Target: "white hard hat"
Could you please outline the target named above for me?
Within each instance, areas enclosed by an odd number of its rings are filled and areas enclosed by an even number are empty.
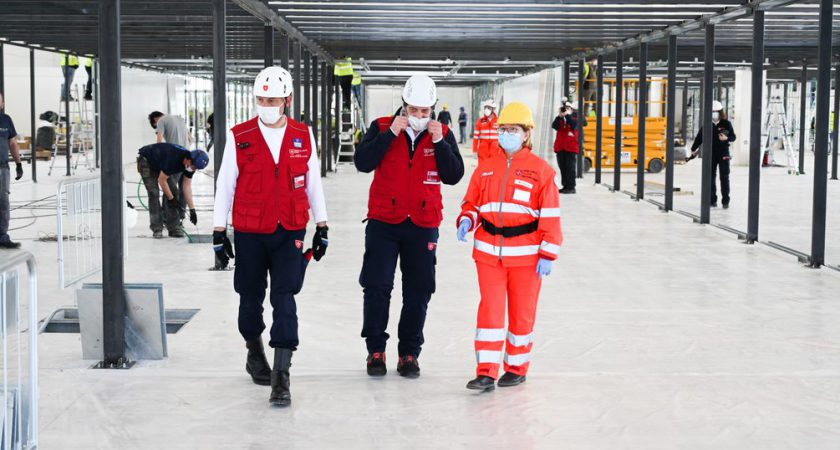
[[[572,109],[577,110],[578,108],[577,102],[572,102],[568,104]]]
[[[497,106],[493,99],[488,99],[484,102],[484,106],[487,107],[489,107],[495,109],[497,108]]]
[[[254,83],[254,95],[260,97],[277,98],[285,98],[291,95],[293,91],[293,79],[290,73],[286,69],[276,66],[270,66],[263,69],[257,76]]]
[[[713,100],[712,111],[717,112],[721,111],[723,109],[723,105],[719,101],[715,100],[714,102]]]
[[[408,79],[403,90],[402,96],[405,103],[412,106],[423,107],[431,107],[437,102],[436,87],[435,83],[429,76],[420,74],[415,74]]]

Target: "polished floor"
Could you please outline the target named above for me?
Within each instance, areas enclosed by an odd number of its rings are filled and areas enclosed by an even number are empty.
[[[438,290],[430,304],[419,380],[405,380],[395,374],[395,341],[390,344],[389,376],[371,380],[364,373],[365,348],[361,337],[361,290],[357,279],[361,262],[367,189],[371,177],[345,167],[325,180],[330,218],[330,247],[324,261],[310,265],[305,286],[298,299],[301,345],[292,362],[293,407],[281,410],[268,408],[268,388],[253,385],[243,370],[245,349],[236,329],[237,297],[232,288],[232,272],[207,272],[212,262],[211,247],[173,239],[151,240],[144,213],[129,231],[126,281],[164,283],[166,307],[202,309],[178,334],[169,335],[169,359],[141,362],[129,371],[90,371],[91,361],[82,361],[79,335],[47,334],[41,335],[41,443],[43,449],[328,449],[460,448],[553,449],[840,449],[840,272],[805,268],[788,255],[763,245],[747,246],[719,228],[698,225],[678,214],[662,214],[652,204],[636,202],[592,183],[591,173],[578,186],[578,195],[562,197],[565,243],[553,274],[545,280],[538,314],[532,368],[526,385],[479,395],[463,388],[474,372],[473,340],[478,291],[469,245],[456,242],[454,222],[468,180],[444,190],[446,209],[438,253]],[[12,233],[39,259],[41,278],[40,315],[73,301],[73,291],[57,288],[55,242],[38,242],[38,234],[53,231],[54,221],[45,218]],[[56,175],[36,185],[15,182],[11,188],[16,206],[55,192]],[[197,178],[201,231],[210,231],[211,178]],[[792,191],[781,188],[771,201],[799,202]],[[126,179],[133,194],[138,176],[127,165]],[[392,303],[392,319],[398,316],[399,300]],[[476,163],[468,156],[468,175]],[[20,208],[14,215],[31,214]]]

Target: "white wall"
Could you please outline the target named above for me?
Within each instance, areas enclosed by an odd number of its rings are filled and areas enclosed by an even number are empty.
[[[5,110],[12,118],[19,135],[30,136],[30,94],[29,49],[10,45],[4,45],[5,97],[6,106]],[[63,78],[59,64],[59,55],[54,53],[35,50],[35,57],[36,123],[37,116],[46,111],[50,110],[63,114],[63,106],[59,110],[60,88]],[[87,77],[85,69],[76,70],[75,83],[86,83]]]

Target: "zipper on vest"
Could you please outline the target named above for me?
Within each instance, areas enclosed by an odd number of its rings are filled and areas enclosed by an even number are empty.
[[[502,211],[505,198],[506,185],[511,165],[511,160],[509,157],[507,160],[507,168],[503,180],[500,197],[499,208],[500,228],[504,227],[503,213]],[[499,248],[499,255],[500,263],[503,259],[503,254],[502,256],[504,241],[505,237],[502,235]]]

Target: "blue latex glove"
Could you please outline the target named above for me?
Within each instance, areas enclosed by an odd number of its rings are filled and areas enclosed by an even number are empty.
[[[550,275],[552,270],[552,265],[553,261],[544,258],[540,258],[537,265],[537,272],[541,278]]]
[[[472,221],[468,218],[463,218],[459,224],[457,232],[457,239],[462,242],[467,242],[466,236],[472,227]]]

